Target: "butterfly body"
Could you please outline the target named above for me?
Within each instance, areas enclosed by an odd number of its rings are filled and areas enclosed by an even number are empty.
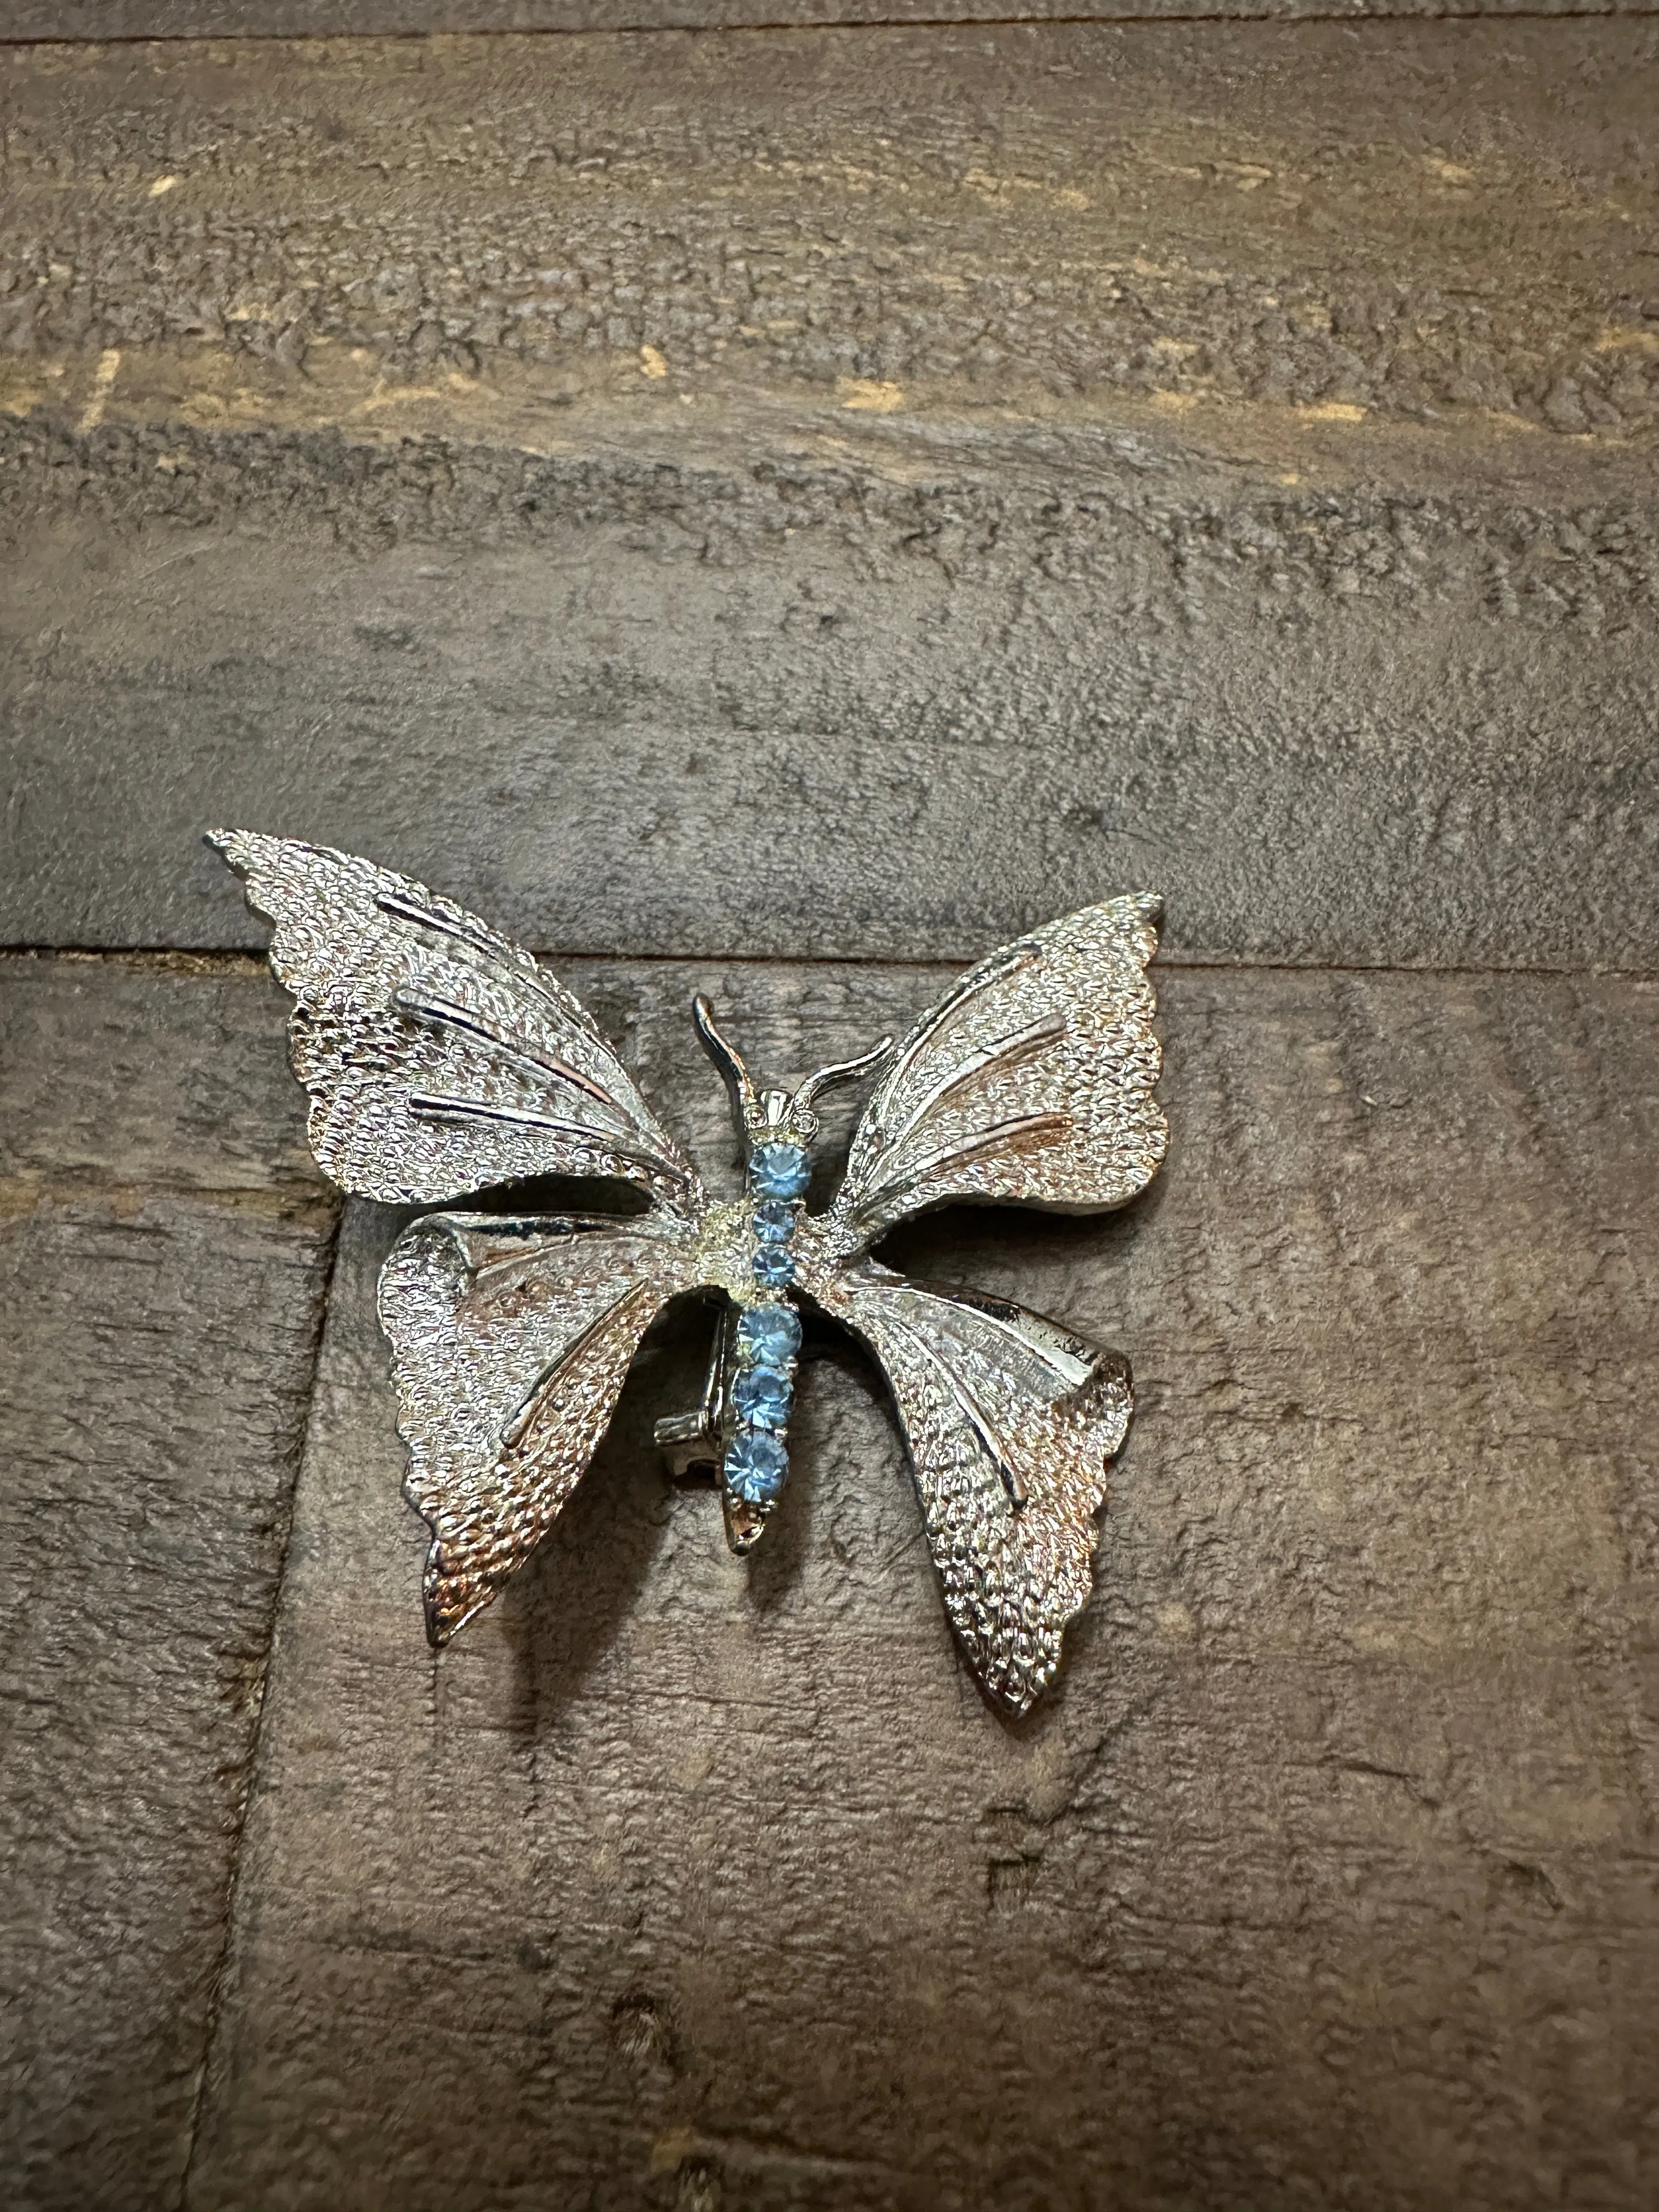
[[[274,927],[271,965],[295,997],[290,1058],[311,1096],[310,1141],[323,1168],[349,1192],[438,1207],[488,1187],[555,1175],[630,1183],[646,1196],[646,1212],[516,1218],[465,1210],[427,1212],[399,1237],[383,1268],[378,1297],[410,1458],[405,1492],[433,1530],[424,1583],[428,1636],[441,1645],[483,1606],[541,1540],[588,1466],[646,1328],[668,1301],[696,1291],[724,1301],[702,1405],[657,1425],[672,1468],[714,1472],[733,1550],[758,1541],[784,1488],[803,1300],[861,1337],[884,1370],[896,1399],[950,1620],[981,1683],[1003,1705],[1023,1711],[1054,1676],[1065,1626],[1087,1600],[1109,1468],[1131,1416],[1130,1370],[1121,1357],[1012,1303],[908,1281],[872,1256],[887,1231],[921,1210],[967,1199],[1083,1212],[1122,1204],[1151,1178],[1166,1145],[1147,981],[1157,901],[1120,898],[1047,925],[973,968],[902,1040],[814,1074],[793,1091],[757,1089],[702,998],[694,1004],[695,1029],[726,1082],[746,1164],[741,1197],[711,1199],[695,1165],[655,1118],[586,1011],[532,956],[422,886],[349,854],[238,830],[212,836]],[[817,1213],[805,1207],[818,1093],[864,1078],[872,1085],[836,1198]]]

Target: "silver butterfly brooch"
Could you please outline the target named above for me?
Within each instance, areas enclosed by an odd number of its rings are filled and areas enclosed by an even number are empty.
[[[948,1201],[999,1201],[1079,1212],[1118,1206],[1146,1187],[1166,1151],[1148,963],[1160,902],[1146,894],[1119,897],[1049,923],[981,960],[895,1043],[816,1072],[794,1091],[757,1088],[702,996],[694,1002],[696,1031],[726,1084],[747,1166],[742,1197],[714,1201],[581,1005],[535,958],[449,901],[358,857],[244,831],[209,838],[245,881],[251,908],[272,925],[271,968],[296,1002],[289,1024],[292,1068],[310,1095],[308,1141],[324,1171],[345,1192],[380,1201],[434,1206],[528,1178],[582,1176],[635,1184],[650,1202],[642,1213],[523,1218],[477,1211],[426,1213],[399,1236],[380,1275],[379,1303],[410,1459],[404,1493],[433,1532],[423,1585],[428,1638],[438,1647],[489,1602],[545,1534],[594,1455],[645,1330],[665,1303],[688,1292],[724,1294],[702,1406],[656,1425],[671,1469],[714,1471],[733,1551],[756,1545],[783,1489],[804,1296],[864,1340],[890,1382],[951,1624],[985,1689],[1006,1709],[1024,1712],[1055,1674],[1065,1624],[1086,1603],[1108,1471],[1131,1418],[1130,1370],[1123,1358],[1005,1300],[915,1284],[869,1256],[895,1224]],[[832,1205],[805,1211],[818,1095],[862,1077],[873,1082]]]

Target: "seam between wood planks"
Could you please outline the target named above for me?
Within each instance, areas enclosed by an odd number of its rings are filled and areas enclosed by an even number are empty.
[[[0,48],[63,47],[240,43],[301,44],[516,39],[694,37],[739,33],[805,33],[891,29],[958,31],[1001,27],[1195,26],[1215,22],[1292,29],[1304,25],[1340,24],[1359,31],[1374,26],[1458,21],[1485,24],[1521,22],[1575,23],[1596,21],[1638,21],[1659,15],[1659,0],[1644,4],[1516,9],[1470,6],[1406,7],[1360,15],[1342,9],[1276,15],[1247,8],[1176,12],[957,15],[916,16],[834,16],[799,21],[787,19],[685,23],[646,22],[599,26],[489,27],[456,30],[202,31],[115,33],[102,37],[70,33],[9,34],[0,31]]]
[[[316,1383],[325,1327],[331,1308],[344,1208],[337,1204],[315,1305],[309,1370],[305,1387],[305,1418],[282,1499],[283,1522],[280,1552],[266,1618],[258,1708],[246,1756],[245,1779],[223,1895],[222,1937],[206,2009],[190,2115],[185,2160],[179,2173],[177,2204],[181,2212],[187,2203],[206,2104],[210,2071],[233,1969],[236,1915],[247,1818],[257,1785],[277,1626],[281,1613],[293,1538],[295,1499],[316,1412]]]
[[[135,1212],[151,1199],[161,1197],[228,1213],[266,1218],[297,1226],[320,1228],[338,1212],[343,1200],[334,1187],[321,1180],[292,1176],[264,1184],[217,1183],[186,1180],[163,1171],[152,1176],[112,1176],[94,1167],[44,1173],[0,1171],[0,1224],[46,1207],[70,1207],[96,1204],[119,1214]]]

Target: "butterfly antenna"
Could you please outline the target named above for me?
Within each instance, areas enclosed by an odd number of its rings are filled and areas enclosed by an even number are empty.
[[[794,1103],[797,1108],[806,1108],[823,1090],[853,1081],[875,1070],[893,1049],[894,1041],[890,1034],[859,1058],[823,1066],[807,1078],[796,1093]]]
[[[726,1089],[739,1145],[744,1145],[751,1121],[759,1117],[760,1109],[755,1086],[738,1053],[717,1027],[710,1000],[700,993],[693,1000],[693,1022],[701,1043],[720,1073]]]

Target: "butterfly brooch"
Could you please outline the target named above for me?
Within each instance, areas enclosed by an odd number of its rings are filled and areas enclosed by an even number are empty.
[[[742,1197],[711,1200],[692,1162],[654,1116],[587,1012],[532,955],[424,886],[339,852],[239,830],[209,837],[245,882],[251,908],[271,925],[270,965],[296,1002],[289,1024],[292,1068],[310,1095],[308,1141],[323,1170],[349,1194],[432,1206],[531,1177],[592,1177],[634,1184],[650,1203],[639,1213],[522,1218],[477,1211],[426,1213],[399,1237],[380,1273],[378,1297],[410,1461],[404,1492],[433,1534],[423,1582],[428,1635],[440,1647],[490,1601],[547,1533],[597,1449],[644,1331],[665,1303],[688,1292],[722,1294],[721,1317],[701,1407],[656,1424],[672,1471],[713,1470],[732,1550],[744,1553],[760,1539],[785,1484],[802,1296],[860,1337],[883,1366],[895,1398],[951,1622],[985,1690],[1007,1710],[1024,1711],[1056,1672],[1064,1627],[1090,1596],[1097,1517],[1132,1410],[1128,1363],[1053,1322],[999,1298],[912,1283],[869,1255],[895,1224],[949,1201],[994,1201],[1080,1212],[1119,1206],[1147,1185],[1167,1146],[1148,978],[1160,902],[1146,894],[1121,897],[1046,924],[972,967],[898,1042],[817,1071],[793,1092],[757,1087],[702,995],[693,1002],[695,1030],[726,1083],[747,1165]],[[872,1084],[833,1204],[806,1212],[817,1097],[862,1078]]]

